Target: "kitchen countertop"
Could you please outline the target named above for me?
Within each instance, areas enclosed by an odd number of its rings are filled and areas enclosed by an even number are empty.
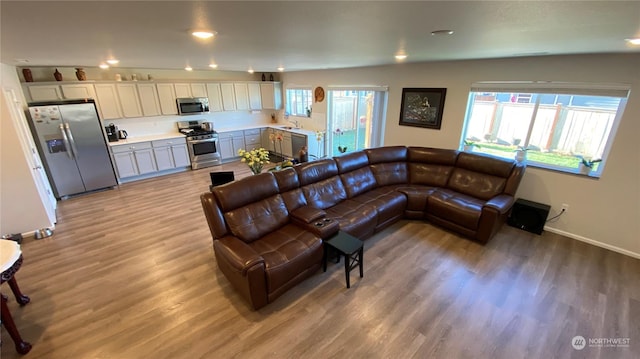
[[[126,139],[121,139],[116,142],[108,142],[109,146],[125,145],[151,141],[168,139],[175,138],[185,138],[184,134],[177,132],[172,133],[160,134],[153,135],[139,136],[133,137],[129,137]]]
[[[272,128],[278,130],[286,131],[306,135],[311,135],[315,136],[316,132],[317,131],[300,128],[292,128],[288,129],[283,127],[290,127],[286,124],[279,124],[274,124],[255,125],[247,126],[231,127],[219,128],[215,128],[216,132],[222,133],[227,132],[256,129],[265,128]]]

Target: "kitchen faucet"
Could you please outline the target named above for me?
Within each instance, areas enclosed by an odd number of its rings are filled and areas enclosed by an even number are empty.
[[[298,120],[288,120],[288,122],[293,123],[296,129],[297,128],[301,128],[300,124]]]

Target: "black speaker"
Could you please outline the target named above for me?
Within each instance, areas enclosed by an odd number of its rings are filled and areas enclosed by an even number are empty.
[[[523,199],[517,199],[513,206],[509,217],[507,223],[511,226],[536,234],[542,234],[543,229],[551,207],[548,205],[535,202]]]

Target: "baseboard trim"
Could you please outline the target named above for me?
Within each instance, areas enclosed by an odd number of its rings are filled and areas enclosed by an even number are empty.
[[[567,237],[573,239],[594,245],[603,248],[626,255],[635,258],[640,259],[640,253],[636,253],[619,247],[604,243],[585,237],[568,232],[551,227],[545,225],[544,230],[554,233],[562,235]]]

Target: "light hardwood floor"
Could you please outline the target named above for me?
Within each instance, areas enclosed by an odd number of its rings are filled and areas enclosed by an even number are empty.
[[[236,163],[217,168],[201,169],[123,185],[117,189],[85,195],[59,203],[59,221],[53,236],[42,240],[27,239],[23,242],[24,264],[16,276],[23,292],[31,297],[31,303],[20,308],[5,284],[1,291],[10,296],[9,306],[23,338],[34,345],[27,358],[329,358],[551,358],[555,357],[640,358],[640,260],[546,232],[541,237],[505,226],[486,247],[424,222],[403,220],[365,242],[365,278],[352,275],[352,289],[345,289],[343,264],[330,264],[327,273],[319,272],[260,311],[251,311],[216,267],[210,234],[199,202],[199,194],[209,188],[209,170],[235,170],[238,178],[249,174],[244,164]],[[587,347],[580,351],[571,348],[571,338],[579,335],[588,338],[630,338],[629,347]],[[1,358],[19,358],[3,328]]]

